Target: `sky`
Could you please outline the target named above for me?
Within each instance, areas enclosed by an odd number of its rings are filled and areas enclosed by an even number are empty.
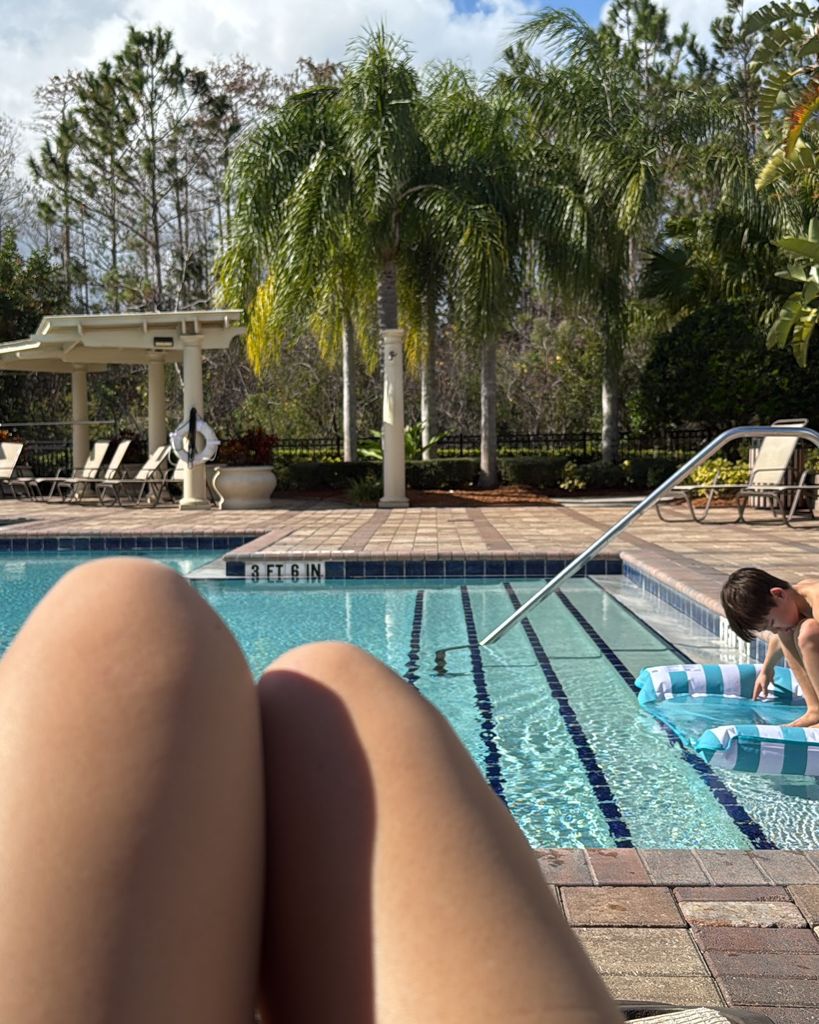
[[[241,54],[282,74],[291,71],[299,57],[341,60],[347,43],[366,26],[382,23],[409,42],[420,65],[429,60],[447,58],[469,64],[480,74],[493,64],[527,14],[548,4],[535,0],[0,0],[0,23],[3,27],[3,58],[0,64],[0,113],[24,123],[33,115],[33,88],[70,69],[90,68],[122,47],[129,22],[143,28],[159,24],[173,30],[176,45],[190,65],[205,65],[210,58]],[[711,19],[721,10],[720,0],[666,0],[674,28],[684,20],[704,36]],[[575,0],[571,5],[593,24],[599,22],[604,0]],[[560,0],[551,0],[551,6],[561,6]]]

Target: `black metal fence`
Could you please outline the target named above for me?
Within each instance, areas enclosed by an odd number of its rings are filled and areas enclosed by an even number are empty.
[[[601,440],[599,432],[574,432],[570,433],[506,433],[498,435],[498,449],[501,456],[532,456],[569,455],[586,459],[600,458]],[[682,459],[695,453],[711,438],[705,431],[681,430],[658,435],[647,435],[623,432],[620,439],[620,458],[637,455],[663,454]],[[278,457],[291,461],[340,461],[343,456],[343,440],[340,434],[300,438],[288,437],[280,438],[276,451]],[[70,439],[50,440],[31,440],[26,445],[24,460],[37,475],[52,475],[60,469],[70,469],[72,462]],[[480,449],[480,435],[476,433],[448,433],[438,442],[436,454],[440,457],[461,457],[478,456]],[[136,441],[131,450],[135,456],[142,454],[142,447]]]

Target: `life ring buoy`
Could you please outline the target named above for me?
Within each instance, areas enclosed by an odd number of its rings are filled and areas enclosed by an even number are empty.
[[[195,419],[195,433],[203,438],[204,444],[201,450],[194,450],[192,457],[187,443],[191,432],[192,419],[183,421],[169,436],[170,445],[182,465],[197,465],[210,460],[215,456],[221,442],[210,425],[197,415]]]

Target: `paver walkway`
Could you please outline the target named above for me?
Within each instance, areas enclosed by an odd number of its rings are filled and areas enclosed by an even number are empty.
[[[625,850],[536,850],[546,884],[551,885],[568,919],[617,998],[695,1004],[750,1006],[768,1014],[776,1024],[811,1024],[819,1020],[819,853]],[[275,508],[262,512],[181,512],[176,509],[105,508],[9,501],[0,504],[0,541],[38,537],[130,537],[143,533],[167,538],[176,543],[188,536],[257,536],[254,546],[289,559],[556,558],[578,554],[622,516],[625,509],[591,503],[560,507],[415,508],[389,511],[278,499]],[[621,555],[714,608],[724,576],[737,566],[755,564],[793,580],[819,571],[819,521],[790,528],[773,524],[769,513],[750,511],[750,524],[719,525],[729,514],[718,510],[704,526],[680,517],[679,522],[663,523],[650,511],[608,545],[607,555]]]
[[[745,1007],[768,1015],[775,1024],[813,1024],[819,1017],[819,853],[628,850],[535,850],[542,873],[571,925],[616,999],[689,1005]]]

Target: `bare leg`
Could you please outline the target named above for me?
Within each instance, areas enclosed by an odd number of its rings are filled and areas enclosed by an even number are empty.
[[[490,1024],[611,1024],[621,1018],[548,893],[527,844],[446,723],[432,707],[374,658],[345,644],[311,645],[286,654],[269,668],[260,683],[265,750],[268,811],[268,883],[262,973],[264,1020],[305,1024],[417,1024],[423,1022]]]
[[[255,999],[263,880],[263,796],[258,704],[246,662],[223,623],[183,580],[169,570],[136,558],[94,562],[66,575],[34,611],[0,666],[0,1020],[38,1024],[68,1021],[86,1024],[250,1024]]]

